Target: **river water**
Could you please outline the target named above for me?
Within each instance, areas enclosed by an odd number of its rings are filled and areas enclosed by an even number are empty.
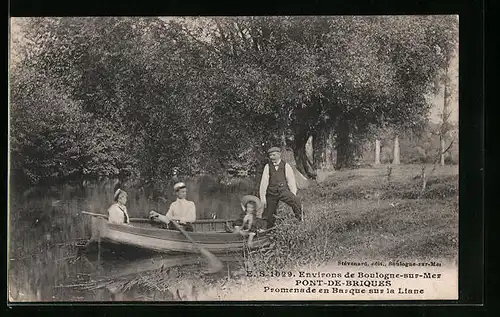
[[[124,296],[132,300],[143,300],[146,293],[151,295],[147,300],[183,300],[171,295],[174,291],[167,289],[163,292],[154,292],[154,286],[144,288],[148,283],[141,283],[143,287],[137,295],[137,287],[127,291],[117,289],[132,281],[136,281],[140,277],[149,278],[154,284],[156,279],[160,279],[165,284],[164,278],[169,278],[172,284],[177,283],[187,276],[191,277],[204,275],[204,271],[208,268],[205,260],[200,254],[164,254],[145,251],[130,247],[124,247],[109,243],[102,243],[98,245],[95,241],[83,247],[84,241],[77,241],[71,244],[56,244],[39,250],[39,254],[18,258],[9,258],[10,272],[10,299],[16,301],[104,301],[123,300]],[[242,269],[244,261],[242,254],[230,254],[216,255],[224,264],[224,269],[211,277],[217,279]],[[136,292],[135,297],[129,296],[131,292]]]
[[[109,248],[105,245],[97,252],[91,248],[86,252],[82,252],[82,246],[86,244],[91,236],[90,217],[82,214],[82,210],[100,213],[105,213],[110,203],[111,192],[96,191],[75,197],[68,193],[67,189],[64,188],[52,195],[40,195],[36,197],[11,196],[9,202],[9,257],[8,261],[9,293],[10,301],[88,301],[117,300],[121,298],[112,294],[112,287],[96,287],[103,279],[109,282],[115,279],[122,281],[133,280],[149,271],[161,268],[173,268],[182,273],[173,280],[182,279],[183,272],[191,272],[195,275],[205,270],[206,262],[198,255],[189,255],[145,253],[138,250],[121,250],[113,254],[114,247]],[[196,202],[198,218],[232,218],[240,212],[239,200],[243,195],[253,193],[250,188],[242,186],[228,190],[214,190],[206,185],[200,186],[199,182],[190,184],[191,190],[187,198]],[[130,217],[146,217],[150,209],[166,212],[169,203],[173,198],[169,196],[167,202],[153,201],[147,195],[135,193],[130,189],[128,206]],[[225,273],[241,269],[242,258],[240,254],[223,256],[221,260],[226,264]],[[169,296],[163,296],[158,300],[170,300]]]

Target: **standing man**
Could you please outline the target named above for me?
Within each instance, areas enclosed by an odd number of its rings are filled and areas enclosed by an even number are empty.
[[[266,164],[263,171],[260,187],[260,198],[265,207],[263,217],[267,222],[268,228],[273,227],[275,222],[275,214],[276,214],[279,201],[283,201],[291,207],[296,217],[300,221],[302,221],[302,212],[301,203],[297,195],[297,186],[294,173],[292,167],[281,159],[281,149],[277,147],[273,147],[268,150],[268,152],[271,164]]]
[[[196,220],[196,210],[194,202],[186,199],[187,195],[187,189],[185,184],[181,182],[174,184],[174,190],[176,193],[177,197],[176,201],[172,202],[166,215],[164,216],[154,211],[150,211],[150,218],[155,218],[164,223],[167,224],[168,229],[173,230],[177,230],[176,226],[170,222],[175,221],[180,225],[187,231],[193,231],[192,223]]]

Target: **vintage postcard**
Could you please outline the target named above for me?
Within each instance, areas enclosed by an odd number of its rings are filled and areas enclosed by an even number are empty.
[[[31,302],[153,301],[262,301],[458,300],[458,15],[414,15],[410,16],[88,17],[19,17],[10,19],[9,110],[9,185],[8,294],[10,303]]]

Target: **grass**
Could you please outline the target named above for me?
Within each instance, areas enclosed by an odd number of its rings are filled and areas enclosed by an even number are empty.
[[[282,228],[276,231],[278,244],[286,247],[281,252],[285,254],[293,254],[294,259],[287,259],[298,264],[349,257],[386,260],[392,257],[415,259],[443,257],[451,259],[456,257],[458,234],[458,177],[456,168],[446,166],[437,170],[434,175],[430,175],[425,192],[421,192],[420,166],[404,166],[393,168],[390,181],[387,177],[386,168],[352,170],[338,173],[316,187],[308,189],[302,193],[307,222],[298,225],[286,221],[281,224]],[[306,254],[302,250],[316,250]]]
[[[323,264],[343,259],[398,260],[427,259],[457,261],[458,239],[458,166],[449,166],[427,169],[427,184],[425,192],[421,190],[420,165],[403,165],[392,168],[389,179],[387,166],[335,172],[323,181],[300,191],[306,218],[304,223],[294,222],[290,209],[280,205],[279,227],[272,236],[273,248],[245,254],[244,266],[228,270],[218,277],[199,276],[199,266],[183,267],[178,273],[154,271],[133,277],[111,281],[110,289],[127,290],[128,300],[179,300],[205,297],[222,298],[253,281],[240,276],[244,268],[263,269],[289,268]],[[75,249],[71,242],[89,235],[89,219],[78,214],[78,209],[104,213],[109,203],[110,192],[95,189],[83,198],[65,197],[64,189],[60,194],[62,205],[53,207],[53,198],[23,200],[17,199],[11,206],[11,265],[10,278],[11,296],[20,300],[26,299],[51,300],[69,291],[55,287],[70,280],[78,281],[78,274],[85,275],[90,269],[84,261],[76,261]],[[249,182],[226,185],[215,184],[208,179],[189,180],[191,199],[197,203],[199,218],[205,218],[212,213],[217,213],[220,218],[229,217],[238,211],[239,197],[244,194],[255,193],[256,185]],[[130,190],[129,210],[132,217],[137,217],[151,209],[166,210],[164,202],[152,202],[143,194]],[[110,299],[97,289],[84,293],[82,300]]]

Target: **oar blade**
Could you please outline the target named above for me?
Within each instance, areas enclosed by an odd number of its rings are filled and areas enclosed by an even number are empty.
[[[213,254],[207,250],[202,248],[203,249],[200,249],[201,254],[207,259],[208,264],[208,268],[207,273],[213,274],[219,272],[223,267],[223,263]]]

